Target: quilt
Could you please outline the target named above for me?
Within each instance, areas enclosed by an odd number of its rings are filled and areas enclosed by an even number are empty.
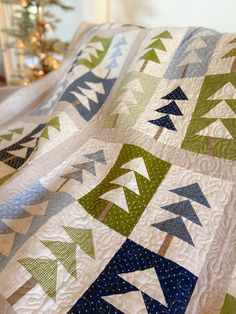
[[[5,314],[65,314],[108,313],[142,314],[146,313],[171,314],[236,314],[236,203],[235,190],[236,168],[236,34],[220,34],[215,30],[199,27],[145,29],[139,26],[107,23],[100,25],[81,27],[72,42],[60,68],[39,81],[16,92],[0,104],[0,313]]]

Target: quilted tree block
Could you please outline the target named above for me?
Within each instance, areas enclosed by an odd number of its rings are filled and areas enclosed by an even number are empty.
[[[173,262],[143,247],[128,239],[127,239],[120,249],[111,260],[96,280],[76,303],[68,313],[96,313],[104,311],[106,313],[145,313],[178,313],[183,314],[186,310],[197,281],[197,277],[184,268]]]
[[[22,128],[15,129],[10,132],[6,134],[0,135],[0,139],[10,141],[10,143],[12,139],[12,143],[6,147],[0,150],[0,162],[4,164],[1,168],[0,181],[0,185],[4,183],[10,176],[14,174],[16,170],[22,166],[30,157],[33,152],[35,147],[37,143],[37,140],[45,126],[46,125],[42,123],[36,127],[28,134],[16,142],[14,141],[13,134],[20,134],[24,132]]]
[[[102,182],[94,189],[86,195],[78,200],[87,212],[97,219],[124,236],[128,236],[131,232],[162,181],[170,168],[170,164],[157,158],[141,148],[133,145],[124,144],[122,148],[115,164]]]
[[[180,147],[184,138],[196,104],[203,78],[191,78],[187,80],[168,80],[162,79],[160,82],[144,112],[140,115],[132,129],[144,133],[157,141],[176,147]]]
[[[214,30],[197,27],[144,29],[138,26],[105,23],[91,28],[83,37],[81,44],[76,40],[72,42],[63,66],[49,78],[42,78],[39,89],[30,87],[11,96],[10,102],[23,105],[11,108],[4,104],[1,119],[3,123],[0,136],[0,312],[6,309],[18,314],[45,313],[71,313],[182,314],[186,313],[235,314],[235,204],[234,199],[236,144],[236,39],[234,34],[221,34]]]
[[[5,203],[0,205],[0,237],[3,241],[0,247],[0,271],[5,267],[7,263],[17,251],[31,236],[35,232],[51,217],[59,212],[68,205],[72,204],[75,200],[70,194],[62,191],[56,192],[50,191],[43,187],[40,182],[36,182],[29,187],[9,200]]]
[[[190,27],[187,31],[182,41],[176,51],[171,61],[163,78],[170,80],[197,77],[201,77],[206,74],[214,52],[217,44],[220,38],[221,38],[221,34],[216,31],[212,30],[207,30],[203,28],[196,28]]]
[[[90,69],[92,69],[99,65],[102,61],[106,55],[107,52],[110,46],[112,41],[112,37],[103,37],[95,35],[87,44],[82,54],[81,54],[76,62],[76,64],[83,65]]]
[[[61,101],[65,101],[70,103],[75,106],[76,109],[81,116],[85,121],[90,121],[93,117],[99,110],[104,103],[107,97],[110,92],[112,87],[116,80],[114,79],[104,78],[94,74],[92,71],[88,71],[70,84],[66,89],[60,99]]]
[[[226,159],[236,160],[236,91],[236,73],[230,73],[228,74],[206,76],[204,80],[200,94],[189,126],[184,140],[182,144],[182,148],[195,152]]]
[[[113,100],[107,115],[104,119],[102,124],[103,128],[125,128],[133,126],[142,112],[144,111],[156,89],[160,81],[158,77],[141,72],[131,71],[125,77],[121,83]]]

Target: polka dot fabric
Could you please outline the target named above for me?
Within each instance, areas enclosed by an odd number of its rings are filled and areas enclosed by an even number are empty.
[[[112,295],[129,293],[131,291],[138,291],[140,290],[123,279],[118,275],[134,272],[138,270],[144,270],[154,268],[158,278],[166,300],[167,307],[162,304],[148,295],[141,291],[147,312],[151,314],[159,313],[168,314],[177,313],[181,314],[185,312],[197,281],[197,277],[179,265],[155,253],[148,250],[128,239],[123,245],[96,280],[84,294],[76,303],[68,313],[71,314],[96,313],[111,313],[117,314],[123,313],[109,303],[104,300],[103,297]]]

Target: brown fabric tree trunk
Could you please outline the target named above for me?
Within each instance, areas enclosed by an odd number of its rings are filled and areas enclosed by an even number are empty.
[[[143,72],[148,62],[147,58],[142,65],[139,72]]]
[[[60,185],[56,191],[57,193],[60,189],[61,190],[62,187],[68,182],[70,178],[66,178],[66,180]]]
[[[108,204],[107,204],[98,218],[99,221],[103,222],[109,213],[110,209],[112,208],[113,204],[112,202],[108,202]]]
[[[159,128],[157,132],[154,137],[155,140],[158,140],[162,133],[164,129],[163,127],[159,127]]]
[[[181,76],[181,80],[183,78],[185,78],[189,65],[188,63],[187,65],[185,65],[183,72]]]
[[[34,287],[37,283],[37,282],[34,277],[32,277],[27,281],[14,292],[7,300],[10,305],[14,305],[16,303]]]
[[[231,70],[231,72],[236,72],[236,58],[235,58],[232,65]]]
[[[158,251],[158,254],[162,256],[166,256],[165,255],[173,239],[173,235],[167,234],[161,246]]]
[[[115,128],[119,117],[119,114],[116,114],[113,121],[112,126],[112,128]]]
[[[211,137],[209,137],[208,146],[206,151],[206,155],[207,154],[211,156],[213,156],[215,144],[216,144],[217,138]]]

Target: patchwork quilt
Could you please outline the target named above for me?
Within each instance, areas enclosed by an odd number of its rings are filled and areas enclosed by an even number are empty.
[[[0,311],[4,314],[122,313],[131,314],[157,313],[162,314],[231,314],[236,313],[236,209],[235,185],[236,173],[236,34],[223,34],[207,28],[165,28],[147,29],[132,25],[102,24],[91,28],[74,41],[60,69],[39,81],[17,92],[2,102],[0,108]]]

